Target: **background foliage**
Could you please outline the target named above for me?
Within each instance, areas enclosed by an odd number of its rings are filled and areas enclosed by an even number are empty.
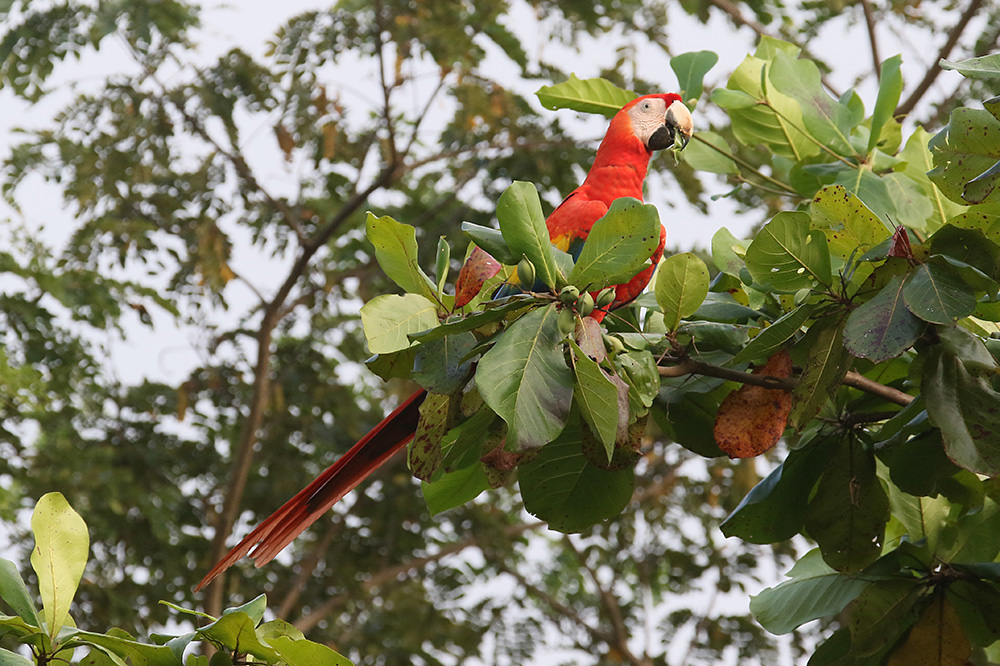
[[[567,48],[602,42],[595,73],[639,93],[674,88],[664,77],[673,32],[689,22],[720,20],[760,39],[756,54],[731,71],[713,73],[697,111],[700,137],[677,168],[653,167],[677,180],[671,198],[704,211],[717,211],[707,193],[729,190],[730,209],[769,223],[751,244],[719,231],[712,246],[713,291],[682,332],[699,353],[676,361],[713,365],[760,360],[790,341],[801,377],[791,422],[802,430],[774,459],[784,462],[723,526],[724,531],[773,548],[724,540],[717,527],[768,469],[719,459],[710,432],[721,401],[736,386],[714,377],[665,379],[635,479],[637,488],[622,517],[569,538],[544,532],[507,490],[431,519],[406,468],[394,464],[297,542],[290,564],[230,577],[201,603],[211,615],[268,591],[275,614],[359,663],[520,662],[556,646],[609,662],[654,663],[692,662],[787,658],[803,649],[800,635],[779,643],[733,602],[788,563],[790,537],[803,528],[824,550],[800,561],[790,582],[755,600],[757,619],[772,632],[792,630],[767,615],[775,596],[819,587],[866,595],[814,660],[834,664],[852,644],[860,659],[879,659],[919,618],[954,607],[975,646],[984,646],[994,627],[967,628],[976,606],[993,598],[991,553],[978,552],[963,535],[990,533],[995,506],[990,486],[942,458],[941,433],[953,459],[976,472],[992,472],[992,448],[977,446],[978,422],[961,405],[991,405],[992,360],[975,338],[991,332],[995,272],[993,208],[966,209],[962,195],[995,197],[988,177],[967,193],[968,181],[999,159],[988,141],[977,173],[952,173],[932,156],[969,151],[960,128],[989,129],[990,111],[962,109],[928,149],[954,107],[995,94],[995,78],[964,84],[932,63],[904,83],[897,60],[880,56],[878,35],[897,30],[941,45],[940,57],[980,56],[995,48],[1000,21],[991,1],[961,7],[859,4],[843,15],[839,5],[688,3],[671,15],[662,3],[461,3],[349,3],[297,16],[278,29],[266,59],[234,49],[212,63],[194,65],[199,8],[181,2],[65,3],[44,7],[15,2],[4,5],[0,66],[4,95],[46,100],[65,58],[125,44],[131,69],[69,99],[52,123],[23,137],[6,158],[2,185],[14,205],[40,176],[53,183],[73,220],[71,237],[55,248],[14,212],[4,227],[0,409],[4,513],[16,538],[18,513],[51,489],[63,491],[89,524],[93,555],[77,597],[81,627],[145,633],[169,620],[158,599],[194,606],[190,590],[235,527],[257,522],[340,454],[381,416],[383,403],[412,388],[397,380],[377,386],[353,366],[366,355],[357,315],[359,302],[392,290],[362,232],[368,208],[416,227],[421,265],[431,266],[439,235],[462,249],[461,221],[489,225],[499,196],[513,179],[536,183],[547,212],[576,184],[595,146],[569,132],[527,92],[568,78],[570,67],[541,57],[513,26],[526,11]],[[123,382],[109,365],[107,344],[143,324],[196,330],[200,362],[181,383]],[[872,65],[857,75],[871,96],[831,91],[828,78],[844,64],[797,48],[854,20],[871,26]],[[774,512],[818,484],[842,488],[813,458],[832,460],[831,470],[859,463],[869,539],[837,560],[842,526],[822,520],[855,505],[855,495],[827,491],[795,511]],[[862,359],[853,368],[907,393],[938,391],[885,422],[895,408],[846,386],[825,401],[851,362],[843,349]],[[817,249],[839,223],[852,240],[830,238],[829,253],[789,253],[787,267],[771,272],[774,246]],[[847,577],[881,555],[884,543],[890,572],[863,590]],[[878,245],[898,222],[911,228],[912,255]],[[339,68],[372,76],[371,91],[359,95],[340,82]],[[242,246],[248,246],[268,269],[236,269]],[[263,159],[245,147],[263,131],[276,149]],[[834,616],[840,610],[829,602],[794,620]],[[895,334],[873,342],[862,334],[880,322]],[[658,176],[648,199],[662,203],[667,188]],[[275,158],[288,164],[284,183],[271,178]],[[690,215],[691,223],[723,227],[727,220]],[[498,59],[511,74],[507,82],[492,74]],[[665,63],[650,80],[647,61]],[[972,332],[951,323],[979,319]],[[862,239],[874,253],[851,253]]]

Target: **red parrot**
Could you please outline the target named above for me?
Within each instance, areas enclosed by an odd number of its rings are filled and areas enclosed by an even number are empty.
[[[679,143],[682,148],[689,139],[693,129],[691,115],[676,93],[643,96],[630,101],[614,116],[584,182],[562,201],[546,221],[552,243],[562,250],[577,254],[594,223],[606,213],[614,199],[626,196],[642,200],[644,181],[652,153]],[[267,563],[324,513],[413,439],[419,418],[419,408],[427,393],[422,390],[409,397],[315,480],[265,520],[230,551],[204,578],[194,590],[199,590],[245,555],[249,554],[258,568]],[[652,256],[652,264],[624,284],[616,285],[616,297],[608,310],[626,304],[638,296],[647,285],[662,254],[665,241],[665,230],[661,229],[660,243]],[[464,306],[482,283],[482,276],[469,278],[470,266],[495,261],[478,247],[459,275],[458,283],[472,281],[476,287],[456,296],[456,307]],[[595,310],[593,314],[599,321],[607,312]]]

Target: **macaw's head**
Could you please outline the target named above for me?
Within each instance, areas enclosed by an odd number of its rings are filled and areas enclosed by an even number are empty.
[[[633,133],[649,151],[662,150],[676,145],[680,148],[686,147],[693,131],[693,126],[691,114],[678,95],[673,93],[642,96],[635,99],[622,108],[618,115],[627,115]]]

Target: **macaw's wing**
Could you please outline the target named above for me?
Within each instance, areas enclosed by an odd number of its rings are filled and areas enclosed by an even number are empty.
[[[548,218],[546,222],[551,242],[558,248],[571,254],[577,258],[584,241],[594,223],[606,214],[608,207],[604,202],[590,198],[582,189],[578,188],[565,199],[552,213]]]

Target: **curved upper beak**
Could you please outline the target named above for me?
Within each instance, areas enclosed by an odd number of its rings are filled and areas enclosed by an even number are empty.
[[[657,128],[649,138],[646,146],[651,150],[661,150],[673,147],[677,150],[683,149],[689,141],[693,130],[693,123],[691,115],[686,106],[681,101],[674,101],[667,109],[664,119],[664,124]]]

